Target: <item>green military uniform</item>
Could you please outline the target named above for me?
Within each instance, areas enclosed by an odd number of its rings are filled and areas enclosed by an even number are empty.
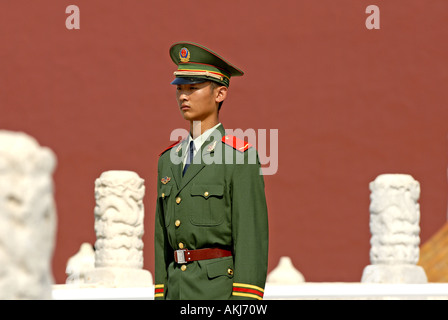
[[[157,201],[155,227],[155,299],[262,299],[263,295],[267,271],[268,247],[268,220],[263,177],[261,173],[256,148],[232,136],[225,135],[224,127],[220,124],[214,130],[195,155],[191,164],[183,176],[183,157],[188,151],[188,139],[183,140],[170,147],[160,155],[158,166]],[[193,81],[199,76],[228,86],[228,79],[240,70],[233,67],[207,48],[191,43],[174,44],[171,50],[171,55],[181,70],[190,69],[185,73],[177,73],[175,77]],[[207,73],[201,73],[207,63]],[[201,258],[189,260],[190,252],[192,257]],[[221,74],[221,80],[216,77],[217,73]],[[179,61],[184,56],[184,62]],[[197,64],[196,70],[192,64]],[[209,72],[215,72],[211,77]]]

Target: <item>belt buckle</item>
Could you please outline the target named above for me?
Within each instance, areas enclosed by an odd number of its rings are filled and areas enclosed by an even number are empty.
[[[175,254],[176,262],[179,264],[186,264],[187,262],[185,258],[185,249],[181,249],[183,250],[175,250]]]

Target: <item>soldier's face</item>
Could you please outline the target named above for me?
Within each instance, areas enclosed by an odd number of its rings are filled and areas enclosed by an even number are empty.
[[[212,87],[210,82],[203,82],[205,83],[193,84],[177,85],[177,94],[176,94],[178,105],[184,118],[184,119],[192,121],[203,121],[210,117],[217,116],[217,105],[222,97],[220,97],[219,88]]]

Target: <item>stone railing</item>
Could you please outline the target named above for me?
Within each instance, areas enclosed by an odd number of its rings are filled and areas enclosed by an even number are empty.
[[[51,285],[51,259],[54,242],[56,214],[53,199],[52,175],[56,162],[55,156],[48,148],[40,147],[34,139],[24,134],[0,131],[0,231],[0,237],[7,237],[0,244],[0,299],[41,299],[45,298],[64,299],[153,299],[152,275],[147,270],[143,270],[143,221],[144,217],[143,198],[145,192],[144,181],[136,173],[128,171],[106,171],[95,182],[96,206],[94,210],[96,237],[95,252],[90,244],[82,244],[80,252],[70,259],[67,266],[67,285]],[[448,284],[428,283],[424,269],[416,265],[419,259],[420,231],[419,183],[410,176],[402,174],[379,175],[370,185],[371,194],[370,215],[371,246],[370,255],[371,264],[365,267],[360,283],[307,283],[300,272],[296,270],[288,257],[281,258],[279,265],[268,276],[264,299],[321,299],[422,298],[448,299]],[[15,270],[30,270],[29,274],[18,274]],[[35,268],[25,268],[31,264]],[[29,239],[33,239],[31,248]]]
[[[264,300],[355,300],[370,300],[397,299],[410,300],[414,299],[443,300],[448,299],[448,283],[406,284],[377,284],[355,283],[304,283],[295,285],[274,285],[266,284],[265,291]],[[84,288],[67,285],[55,285],[53,288],[53,299],[60,300],[104,300],[113,299],[126,300],[130,299],[135,300],[154,300],[154,287],[152,286],[141,288]]]

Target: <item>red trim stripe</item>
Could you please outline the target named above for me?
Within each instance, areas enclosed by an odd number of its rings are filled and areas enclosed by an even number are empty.
[[[226,78],[230,78],[224,74],[214,71],[194,69],[178,69],[178,71],[182,72],[199,72],[201,73],[206,72],[218,75],[219,76],[225,77]]]
[[[155,291],[156,295],[158,293],[164,293],[164,288],[156,288]]]
[[[263,293],[257,290],[246,288],[234,287],[233,290],[235,292],[241,292],[255,294],[261,297],[261,298],[263,297]]]

